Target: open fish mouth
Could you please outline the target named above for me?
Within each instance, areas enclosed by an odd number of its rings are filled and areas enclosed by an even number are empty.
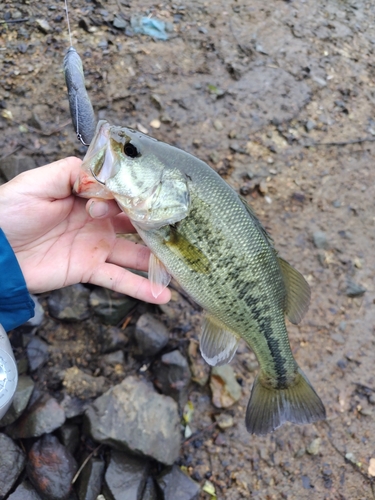
[[[111,151],[108,147],[110,135],[110,124],[103,120],[98,123],[94,137],[88,150],[83,160],[80,173],[75,182],[73,188],[73,193],[81,197],[86,198],[95,197],[105,199],[114,199],[112,193],[106,188],[105,183],[109,176],[113,162]]]

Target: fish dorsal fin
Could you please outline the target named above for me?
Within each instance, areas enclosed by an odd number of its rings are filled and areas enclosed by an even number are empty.
[[[259,220],[255,213],[253,209],[248,203],[246,199],[245,199],[241,196],[239,196],[240,201],[242,202],[246,209],[250,217],[253,221],[256,226],[260,231],[268,242],[273,249],[274,247],[274,243],[272,238],[270,235]]]
[[[153,297],[157,298],[168,285],[171,279],[171,275],[167,270],[162,262],[152,253],[150,254],[149,263],[148,278],[151,283],[151,290]]]
[[[307,311],[309,306],[311,293],[309,285],[303,276],[286,261],[279,256],[278,259],[281,269],[286,289],[287,295],[285,309],[285,313],[290,321],[294,324],[298,324],[302,319]]]
[[[203,329],[200,341],[200,348],[202,356],[209,365],[213,366],[224,365],[231,361],[237,349],[239,337],[232,333],[224,329],[215,322],[211,317],[207,316],[204,320]]]

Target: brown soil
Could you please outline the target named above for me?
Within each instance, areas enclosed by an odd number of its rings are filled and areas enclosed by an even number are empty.
[[[281,254],[307,277],[312,289],[312,302],[308,313],[300,326],[287,325],[293,352],[327,407],[328,422],[300,427],[286,424],[268,437],[248,436],[244,426],[244,415],[255,372],[247,370],[253,356],[243,344],[231,365],[243,382],[243,398],[227,412],[234,416],[235,425],[223,433],[211,424],[214,411],[208,389],[195,388],[190,396],[195,408],[191,430],[203,432],[183,446],[180,463],[203,485],[210,472],[219,499],[341,499],[354,500],[375,498],[374,488],[368,469],[370,458],[375,456],[375,248],[375,143],[375,3],[364,0],[269,1],[255,0],[198,0],[155,3],[149,0],[140,3],[124,0],[95,3],[74,0],[70,6],[73,43],[83,59],[90,95],[98,116],[116,124],[146,128],[152,136],[182,148],[202,158],[245,195],[272,236]],[[69,41],[61,2],[18,2],[6,0],[0,6],[2,20],[7,12],[15,22],[0,25],[0,129],[0,157],[32,157],[38,166],[69,155],[83,156],[84,148],[77,142],[70,121],[61,62]],[[115,15],[128,20],[133,13],[144,13],[173,23],[174,31],[165,43],[145,36],[131,36],[112,26]],[[327,248],[316,249],[311,235],[319,229],[327,234]],[[368,290],[360,297],[347,297],[348,279]],[[322,439],[314,455],[305,451],[316,438]],[[49,22],[49,29],[37,26],[40,18]],[[150,121],[161,120],[161,128],[152,128]]]

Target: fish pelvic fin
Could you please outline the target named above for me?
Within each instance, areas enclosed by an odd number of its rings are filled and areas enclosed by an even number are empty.
[[[207,315],[204,320],[200,342],[200,349],[202,356],[209,365],[214,366],[224,365],[230,362],[235,354],[239,343],[239,337],[233,333],[228,331],[223,328],[211,317]]]
[[[168,285],[170,283],[171,277],[170,273],[167,270],[162,262],[151,252],[149,260],[149,264],[148,277],[151,283],[151,290],[153,297],[157,298]]]
[[[293,324],[298,324],[302,319],[307,311],[309,306],[311,293],[309,285],[303,276],[285,260],[278,256],[278,258],[287,293],[285,311],[288,318]]]
[[[325,408],[321,400],[300,368],[294,384],[284,389],[277,389],[265,387],[262,383],[259,374],[255,379],[252,390],[246,413],[246,427],[249,433],[259,435],[264,435],[275,430],[286,422],[290,422],[298,424],[305,424],[326,419],[326,413]]]

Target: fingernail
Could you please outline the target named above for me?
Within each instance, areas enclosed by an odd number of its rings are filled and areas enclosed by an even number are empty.
[[[98,201],[96,202],[92,202],[89,207],[89,213],[92,218],[100,218],[105,217],[108,213],[108,205],[106,202]]]

